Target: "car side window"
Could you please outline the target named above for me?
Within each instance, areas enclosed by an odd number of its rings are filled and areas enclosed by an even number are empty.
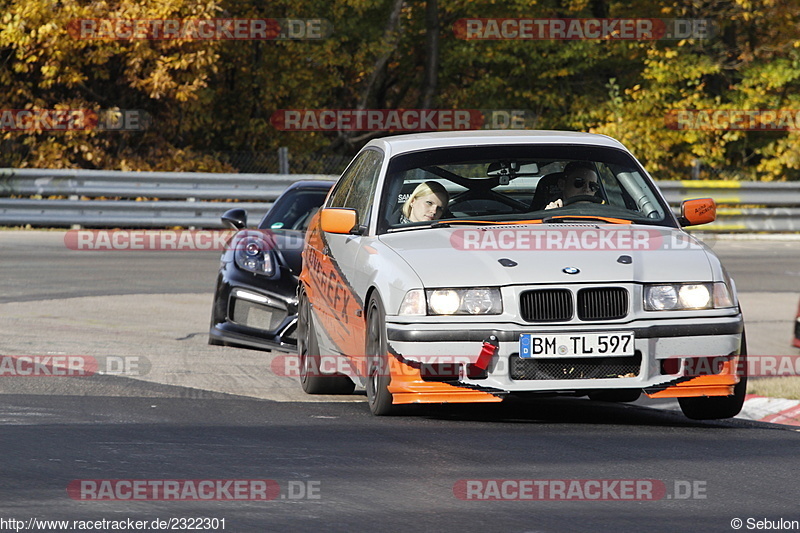
[[[331,196],[328,207],[343,207],[355,209],[360,224],[366,224],[370,207],[371,207],[375,192],[375,187],[383,158],[382,154],[375,150],[367,150],[359,156],[347,170],[340,180]]]
[[[365,152],[350,164],[336,184],[326,206],[329,207],[343,207],[353,181],[359,173],[358,170],[364,163],[367,152]]]

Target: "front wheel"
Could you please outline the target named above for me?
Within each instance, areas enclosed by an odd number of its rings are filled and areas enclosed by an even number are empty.
[[[747,363],[746,358],[747,354],[746,339],[745,333],[743,332],[741,341],[739,361],[736,371],[740,374],[740,381],[735,385],[733,394],[728,396],[710,397],[690,397],[678,399],[682,411],[686,417],[696,420],[705,420],[729,418],[736,416],[742,409],[745,398],[747,386]]]
[[[388,389],[391,380],[388,359],[388,353],[385,322],[385,313],[381,298],[374,292],[369,301],[367,309],[366,355],[367,361],[367,377],[366,390],[369,407],[373,415],[380,416],[395,414],[398,410],[393,404],[393,398]]]
[[[311,315],[310,305],[305,291],[301,290],[299,294],[297,332],[297,346],[300,365],[300,378],[302,389],[308,394],[349,394],[353,392],[355,384],[349,377],[342,375],[323,375],[320,370],[321,362],[317,338]]]

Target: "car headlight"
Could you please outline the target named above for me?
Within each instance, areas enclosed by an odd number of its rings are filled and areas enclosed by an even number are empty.
[[[242,239],[235,244],[236,248],[234,252],[234,259],[237,266],[243,270],[257,274],[271,276],[274,272],[274,264],[273,257],[268,244],[264,239],[256,237],[249,236]]]
[[[690,310],[733,307],[733,299],[730,291],[726,283],[697,283],[661,284],[645,285],[644,290],[644,310],[651,311]]]
[[[426,289],[428,309],[431,315],[454,315],[500,314],[502,310],[502,302],[500,290],[496,288],[444,289]]]
[[[736,306],[732,292],[727,283],[714,283],[714,308],[728,308]]]
[[[423,289],[413,289],[407,292],[401,304],[398,314],[401,315],[418,315],[422,316],[426,315],[425,295]]]

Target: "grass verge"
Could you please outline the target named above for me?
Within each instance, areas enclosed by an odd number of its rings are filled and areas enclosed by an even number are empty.
[[[800,400],[800,376],[787,376],[783,377],[753,378],[748,379],[748,385],[747,390],[748,394],[777,398],[796,399]]]

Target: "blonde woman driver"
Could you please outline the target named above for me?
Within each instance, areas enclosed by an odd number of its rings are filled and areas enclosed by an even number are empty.
[[[419,184],[414,190],[408,199],[403,205],[399,222],[405,223],[431,221],[441,218],[447,206],[449,199],[449,195],[445,188],[439,183],[434,181],[427,181]]]

